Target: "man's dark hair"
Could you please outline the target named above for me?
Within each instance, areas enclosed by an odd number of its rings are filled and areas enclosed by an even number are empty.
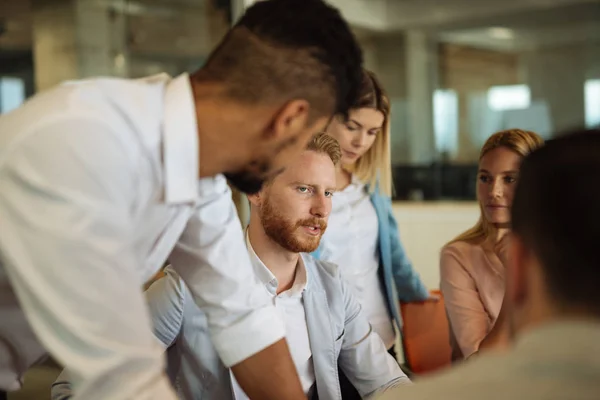
[[[565,309],[586,310],[600,315],[600,288],[599,284],[600,258],[599,244],[600,232],[600,129],[577,131],[549,141],[543,146],[526,157],[520,169],[519,180],[512,207],[512,220],[513,230],[534,253],[540,261],[550,294],[558,306]]]
[[[193,75],[193,79],[219,82],[225,85],[227,96],[239,101],[253,103],[273,103],[301,98],[307,100],[316,111],[312,117],[341,113],[346,115],[352,104],[356,102],[362,78],[362,52],[348,25],[337,10],[321,0],[267,0],[257,2],[249,8],[209,57],[204,67]]]

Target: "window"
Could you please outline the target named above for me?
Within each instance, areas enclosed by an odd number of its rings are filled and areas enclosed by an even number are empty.
[[[19,78],[9,77],[2,77],[0,80],[0,114],[8,112],[20,106],[25,101],[25,88],[23,80]]]
[[[585,120],[587,128],[595,127],[600,125],[600,79],[593,79],[585,81],[584,88]]]
[[[456,154],[458,149],[458,141],[459,113],[458,98],[456,92],[452,90],[435,90],[433,97],[434,134],[437,151],[441,153]]]
[[[529,87],[526,85],[508,85],[506,86],[494,86],[489,89],[487,93],[487,102],[490,109],[494,111],[499,111],[519,109],[525,109],[529,107],[531,102],[531,96]]]

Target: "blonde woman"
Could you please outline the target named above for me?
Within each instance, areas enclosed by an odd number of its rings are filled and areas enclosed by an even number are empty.
[[[480,153],[477,187],[477,197],[481,212],[480,217],[475,226],[460,235],[442,249],[440,262],[441,276],[441,289],[445,302],[450,324],[453,359],[467,358],[478,351],[480,347],[490,347],[502,344],[506,339],[507,328],[501,312],[505,285],[504,268],[508,235],[510,224],[510,210],[517,181],[521,160],[529,153],[542,145],[543,141],[536,133],[517,129],[512,129],[496,133],[487,140]]]
[[[333,206],[327,229],[315,256],[339,265],[343,275],[353,288],[366,313],[374,331],[380,336],[392,355],[396,336],[394,326],[400,327],[401,323],[397,300],[410,301],[426,300],[429,296],[429,292],[413,269],[400,241],[398,228],[392,212],[391,199],[392,186],[389,144],[390,101],[373,73],[365,70],[360,99],[351,109],[347,120],[341,116],[334,118],[327,129],[327,133],[337,139],[342,151],[342,159],[337,171],[337,191],[333,197]]]

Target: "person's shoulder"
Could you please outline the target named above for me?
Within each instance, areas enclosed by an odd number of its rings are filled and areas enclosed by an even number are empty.
[[[319,259],[315,258],[312,254],[306,253],[301,253],[301,256],[305,265],[309,273],[316,274],[326,277],[330,279],[339,279],[339,268],[337,264]]]
[[[480,244],[470,241],[458,240],[447,244],[442,248],[441,253],[442,257],[447,256],[452,256],[458,259],[467,259],[472,257],[473,255],[481,252],[482,248]]]
[[[427,378],[419,380],[414,385],[402,387],[402,397],[400,397],[400,389],[395,389],[382,395],[381,400],[390,400],[399,398],[409,398],[415,400],[422,400],[440,398],[451,400],[472,400],[484,398],[502,398],[503,389],[507,389],[507,381],[510,386],[511,372],[505,373],[498,373],[498,369],[510,364],[502,361],[508,361],[503,355],[483,360],[477,359],[470,361],[466,361],[461,364],[442,371],[431,374]]]

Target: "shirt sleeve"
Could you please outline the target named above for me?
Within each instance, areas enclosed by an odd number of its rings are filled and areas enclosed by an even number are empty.
[[[145,293],[154,333],[157,338],[164,345],[165,349],[171,346],[177,339],[180,334],[183,325],[184,317],[186,287],[180,279],[172,270],[170,266],[165,269],[165,275],[153,282]]]
[[[474,279],[452,249],[447,247],[441,252],[440,267],[441,281],[440,285],[449,319],[451,329],[465,359],[478,350],[480,342],[484,339],[490,328],[490,321],[480,297]]]
[[[394,387],[411,383],[408,378],[400,368],[396,360],[388,353],[382,340],[372,329],[359,303],[343,280],[342,283],[342,290],[345,306],[345,325],[342,345],[338,362],[340,367],[363,398],[372,398]]]
[[[162,351],[152,333],[137,268],[139,264],[133,245],[136,234],[130,213],[136,181],[125,144],[101,120],[64,118],[41,124],[12,149],[6,152],[0,168],[0,244],[3,266],[31,326],[41,343],[69,372],[76,397],[86,399],[176,399],[165,374]]]
[[[231,196],[231,192],[224,177],[220,175],[213,178],[202,179],[199,184],[199,203],[179,241],[169,258],[172,266],[182,278],[193,296],[198,306],[206,313],[210,332],[213,343],[224,364],[229,367],[242,361],[283,338],[285,334],[284,326],[263,286],[255,279],[239,219]]]

